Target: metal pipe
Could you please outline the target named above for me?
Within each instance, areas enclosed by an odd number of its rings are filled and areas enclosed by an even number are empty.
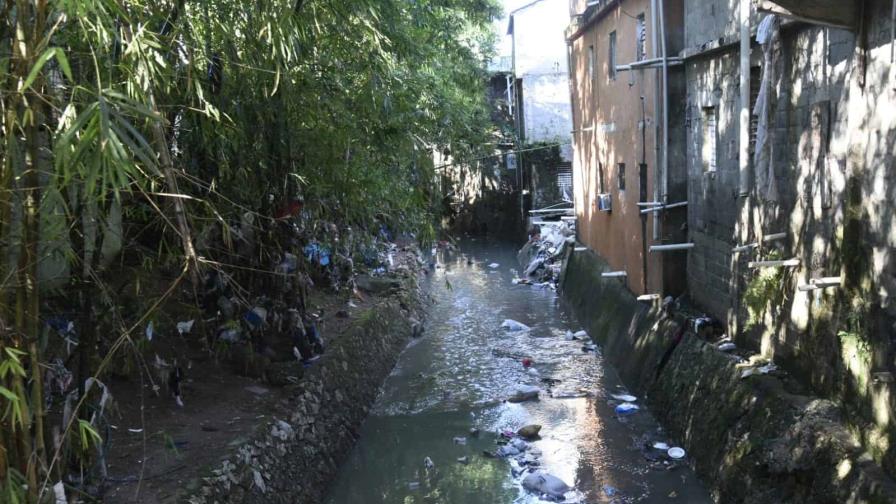
[[[535,215],[558,213],[569,214],[569,212],[573,212],[575,210],[572,208],[564,208],[562,209],[550,209],[530,210],[528,214]]]
[[[638,201],[637,206],[642,207],[653,207],[663,205],[661,204],[663,203],[654,201],[652,202],[639,202]]]
[[[661,205],[655,207],[647,208],[641,211],[642,215],[643,214],[654,212],[657,212],[665,210],[685,206],[689,205],[687,201],[672,203],[671,204]]]
[[[602,277],[607,278],[612,278],[627,277],[627,273],[624,271],[612,271],[610,272],[605,272],[601,274]]]
[[[798,267],[802,262],[798,259],[789,259],[787,260],[781,260],[759,261],[749,262],[747,266],[750,268],[783,267]]]
[[[649,251],[652,252],[659,252],[670,251],[685,250],[689,249],[694,248],[695,244],[693,243],[682,243],[678,244],[658,245],[650,246]]]
[[[666,43],[665,21],[664,8],[664,0],[658,2],[659,12],[659,19],[661,47],[663,63],[662,76],[663,117],[662,140],[662,192],[660,200],[666,203],[668,196],[668,154],[669,140],[668,136],[669,116],[668,112],[669,108],[668,69],[668,57]]]
[[[662,67],[663,63],[662,58],[645,60],[634,62],[628,64],[618,65],[615,67],[617,71],[627,71],[658,67],[656,68]],[[677,57],[673,58],[669,58],[668,65],[672,66],[683,64],[683,60]]]
[[[657,300],[661,298],[661,294],[645,294],[647,295],[638,296],[637,299],[639,301],[652,301]]]
[[[659,79],[654,78],[654,99],[653,108],[654,126],[653,124],[655,149],[654,154],[653,200],[660,201],[660,185],[659,181],[660,175],[660,144],[656,140],[656,134],[658,126],[656,119],[656,114],[658,113],[660,100],[660,86]],[[654,59],[657,59],[659,55],[658,50],[657,35],[658,31],[657,10],[657,0],[651,0],[650,8],[652,29],[651,32],[651,51]],[[657,219],[653,219],[653,240],[658,240],[660,235],[659,223]]]
[[[826,288],[837,287],[841,286],[841,281],[839,277],[826,277],[828,278],[812,279],[810,280],[810,284],[805,284],[797,286],[799,291],[810,291],[821,290]]]
[[[750,52],[751,48],[750,19],[750,10],[751,0],[740,0],[740,98],[739,131],[739,192],[741,196],[746,196],[749,192],[749,143],[750,113],[749,109],[750,97]]]

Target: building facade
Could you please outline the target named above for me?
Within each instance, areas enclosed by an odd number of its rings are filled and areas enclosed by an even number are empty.
[[[627,287],[636,294],[677,295],[684,289],[686,251],[650,252],[650,246],[679,243],[684,239],[685,206],[650,211],[663,203],[683,203],[686,196],[686,180],[682,157],[682,129],[672,120],[680,114],[682,69],[668,59],[666,69],[662,63],[662,34],[658,33],[656,19],[661,14],[650,10],[655,3],[648,0],[602,2],[570,2],[570,9],[576,13],[568,29],[574,145],[573,175],[579,239],[603,257],[613,270],[625,272]],[[681,28],[665,31],[666,55],[677,54],[682,46]],[[680,27],[681,2],[666,2],[664,14],[668,19],[680,21],[671,25]],[[673,98],[667,102],[662,93],[664,86]],[[668,122],[663,117],[663,106],[669,107]]]
[[[628,288],[636,294],[679,292],[670,271],[685,275],[683,290],[697,308],[722,321],[738,346],[753,349],[782,366],[814,391],[843,405],[846,420],[868,453],[892,476],[896,472],[896,250],[896,21],[891,0],[835,1],[760,0],[742,3],[728,0],[614,0],[592,1],[571,0],[572,22],[568,30],[574,132],[574,167],[579,238],[608,262],[611,269],[625,271]],[[667,86],[656,86],[661,71],[646,62],[642,71],[626,72],[632,62],[662,54],[648,31],[645,56],[638,33],[643,20],[666,31]],[[638,210],[647,200],[685,205],[646,215]],[[689,247],[675,253],[651,254],[650,247],[679,243]],[[651,12],[651,6],[661,6],[664,12]],[[665,119],[662,103],[669,103]]]

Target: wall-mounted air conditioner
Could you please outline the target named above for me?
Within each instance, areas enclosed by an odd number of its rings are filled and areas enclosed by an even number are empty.
[[[598,195],[598,210],[604,212],[612,212],[612,201],[611,194],[607,193]]]

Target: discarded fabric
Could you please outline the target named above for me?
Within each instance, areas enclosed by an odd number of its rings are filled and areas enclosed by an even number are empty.
[[[731,351],[736,349],[736,345],[734,343],[730,342],[726,342],[719,344],[717,348],[721,351],[726,352]]]

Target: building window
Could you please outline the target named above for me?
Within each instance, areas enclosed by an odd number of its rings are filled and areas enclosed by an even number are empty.
[[[616,67],[617,63],[616,54],[616,32],[614,31],[609,34],[608,55],[608,75],[610,80],[615,80],[616,76]]]
[[[646,26],[644,13],[640,13],[636,18],[636,34],[637,38],[636,43],[636,60],[641,61],[646,59]]]
[[[717,168],[717,137],[718,133],[717,122],[717,112],[715,107],[705,107],[703,110],[703,121],[702,140],[701,159],[704,172],[714,172]]]
[[[592,80],[594,79],[594,64],[595,62],[594,47],[592,44],[588,49],[588,60],[587,65],[589,78]]]
[[[617,173],[618,181],[618,187],[620,191],[625,191],[625,163],[618,163],[617,168],[618,166],[618,175]]]

